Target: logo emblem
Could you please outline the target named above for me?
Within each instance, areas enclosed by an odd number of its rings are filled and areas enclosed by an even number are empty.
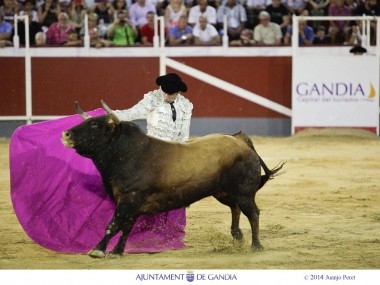
[[[193,282],[194,280],[194,275],[193,271],[188,271],[188,273],[186,275],[186,280],[189,282]]]

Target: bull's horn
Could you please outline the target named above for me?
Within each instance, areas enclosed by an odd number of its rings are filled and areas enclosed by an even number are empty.
[[[101,103],[104,109],[110,117],[115,124],[120,123],[120,120],[119,119],[107,104],[102,100],[101,99]]]
[[[91,119],[91,116],[84,112],[80,107],[77,100],[76,102],[75,100],[75,107],[77,114],[78,114],[85,120],[89,119],[90,117]]]

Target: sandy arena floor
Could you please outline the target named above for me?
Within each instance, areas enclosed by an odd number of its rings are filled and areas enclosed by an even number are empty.
[[[37,245],[26,235],[17,220],[11,205],[8,158],[8,140],[0,140],[0,269],[7,269],[155,269],[380,269],[380,138],[363,131],[341,130],[305,131],[293,137],[253,137],[256,149],[270,168],[285,160],[286,173],[270,181],[266,185],[257,195],[256,201],[261,210],[261,241],[266,250],[256,253],[250,251],[250,232],[248,223],[243,214],[241,226],[245,236],[245,242],[241,244],[234,243],[229,233],[230,223],[230,210],[212,198],[207,198],[194,204],[187,210],[188,220],[186,242],[188,248],[184,250],[152,254],[127,255],[119,259],[93,259],[85,255],[69,255],[52,252]]]

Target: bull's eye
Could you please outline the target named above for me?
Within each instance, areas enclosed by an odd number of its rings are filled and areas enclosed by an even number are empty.
[[[92,124],[91,123],[90,128],[95,130],[98,129],[98,125],[96,124]]]

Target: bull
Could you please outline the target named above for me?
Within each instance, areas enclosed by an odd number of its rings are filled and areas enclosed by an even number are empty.
[[[257,153],[250,138],[242,132],[233,135],[223,134],[213,134],[192,139],[186,142],[167,142],[148,136],[133,122],[121,122],[102,100],[103,107],[108,114],[96,117],[92,117],[82,111],[76,102],[76,110],[83,118],[84,122],[62,133],[62,141],[65,146],[75,149],[78,154],[91,159],[102,177],[104,189],[117,205],[112,219],[106,228],[104,238],[88,253],[92,257],[119,256],[123,255],[127,239],[137,218],[143,214],[155,214],[185,207],[208,196],[213,196],[221,203],[230,207],[232,217],[231,230],[232,237],[237,240],[242,240],[243,236],[239,226],[241,212],[248,218],[251,229],[252,240],[251,249],[256,250],[263,250],[259,237],[259,217],[260,211],[255,202],[256,193],[267,181],[280,174],[284,163],[280,163],[270,170]],[[110,239],[121,231],[121,235],[116,245],[110,253],[106,254],[106,249]],[[261,166],[265,172],[261,175]]]

